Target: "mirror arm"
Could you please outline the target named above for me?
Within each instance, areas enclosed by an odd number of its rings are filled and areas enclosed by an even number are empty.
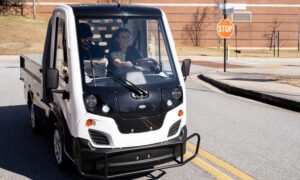
[[[52,93],[62,94],[63,95],[63,99],[69,99],[70,97],[70,93],[65,90],[61,90],[53,89],[52,90],[51,89]]]

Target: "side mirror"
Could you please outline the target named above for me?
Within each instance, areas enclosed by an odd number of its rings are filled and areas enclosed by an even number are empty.
[[[181,68],[184,79],[185,81],[186,79],[186,77],[189,76],[190,73],[191,59],[184,59],[182,63],[182,68]]]
[[[57,89],[59,81],[59,72],[58,70],[54,68],[49,68],[51,69],[47,69],[46,80],[46,88],[51,89]]]

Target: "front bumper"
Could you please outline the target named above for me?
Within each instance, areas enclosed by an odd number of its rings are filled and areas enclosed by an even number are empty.
[[[164,169],[181,166],[185,164],[190,161],[197,156],[199,150],[200,142],[200,134],[192,134],[192,135],[182,140],[178,138],[166,142],[145,146],[135,147],[129,148],[107,149],[100,149],[92,148],[87,145],[87,141],[82,139],[77,139],[76,162],[77,167],[80,173],[84,176],[94,178],[98,178],[107,179],[140,174],[154,171]],[[197,142],[196,150],[193,156],[185,160],[184,159],[184,155],[186,151],[186,142],[192,138],[196,138]]]

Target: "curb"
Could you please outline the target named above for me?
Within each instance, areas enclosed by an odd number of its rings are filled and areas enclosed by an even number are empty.
[[[300,112],[300,102],[271,95],[262,93],[255,91],[241,88],[230,85],[216,80],[211,78],[204,74],[200,74],[199,76],[198,74],[198,78],[212,85],[229,94],[235,95],[246,98],[251,99],[265,103],[283,108],[298,112]]]

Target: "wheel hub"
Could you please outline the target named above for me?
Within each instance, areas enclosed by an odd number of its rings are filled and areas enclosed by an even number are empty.
[[[57,163],[60,164],[62,161],[62,147],[61,138],[60,134],[57,129],[54,132],[53,140],[54,142],[54,150]]]
[[[31,124],[32,128],[35,128],[36,123],[35,122],[35,113],[33,107],[34,109],[33,103],[31,106],[30,116],[31,114]]]

